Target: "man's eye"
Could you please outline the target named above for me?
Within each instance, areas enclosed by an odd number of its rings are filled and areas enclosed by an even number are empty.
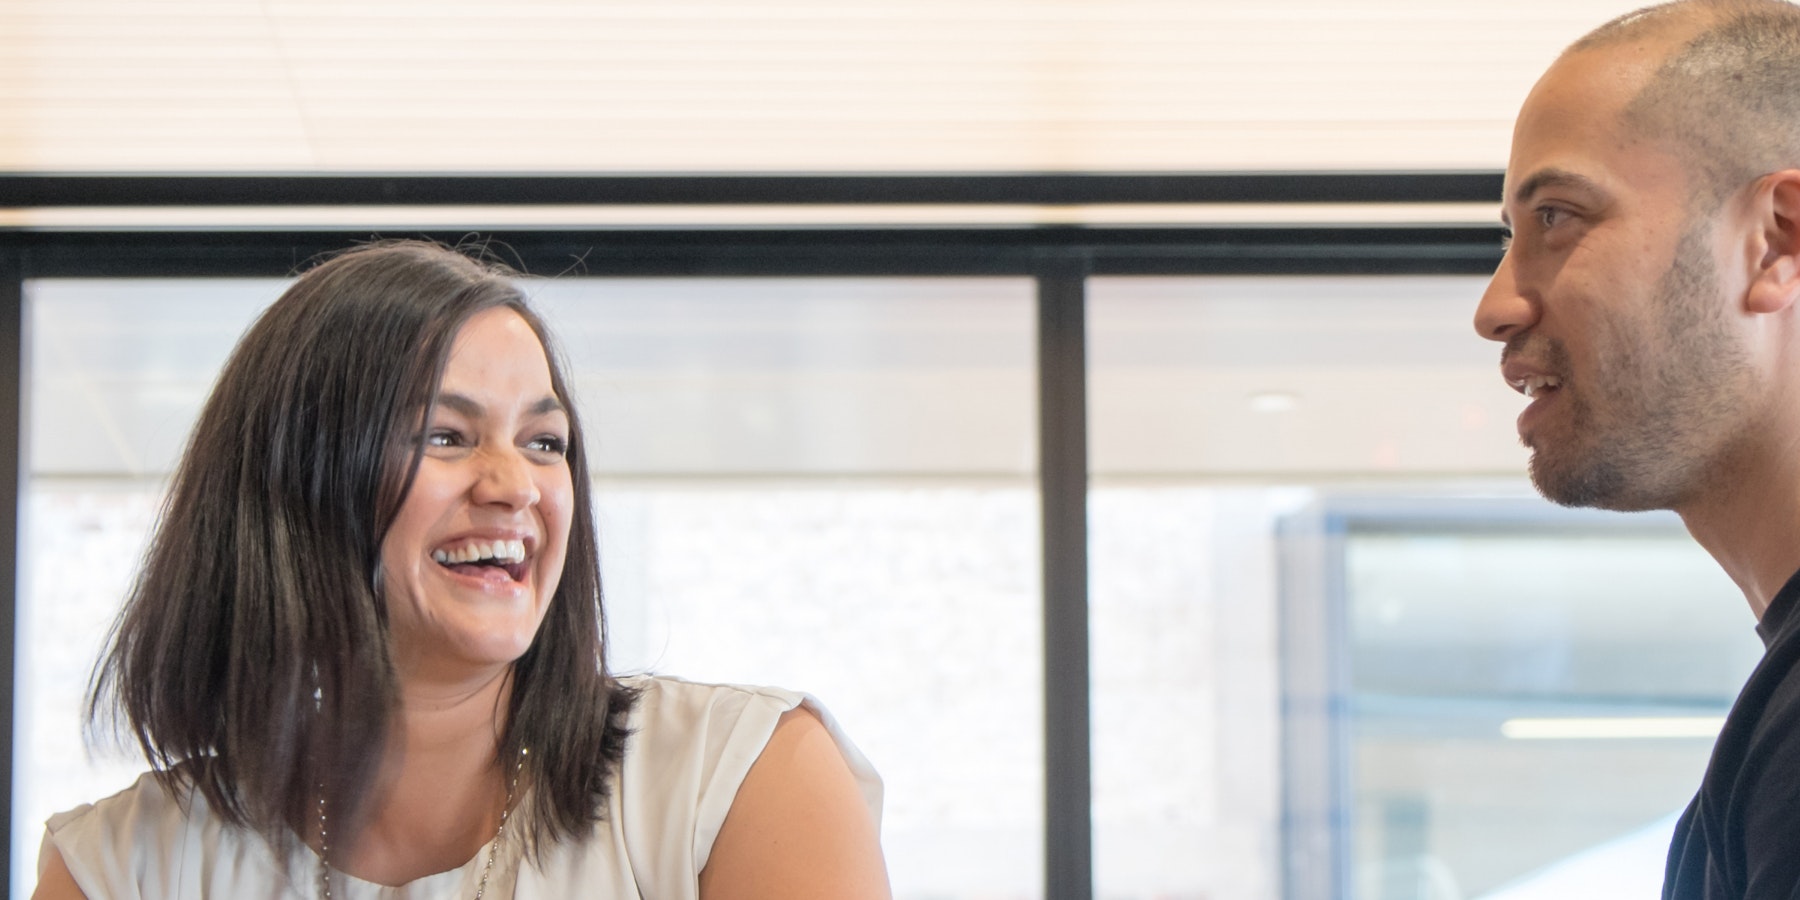
[[[1503,227],[1500,240],[1501,248],[1503,253],[1509,250],[1514,240],[1514,231],[1509,227]]]
[[[1539,208],[1536,212],[1538,224],[1546,230],[1552,228],[1569,215],[1568,211],[1557,207],[1546,206]]]

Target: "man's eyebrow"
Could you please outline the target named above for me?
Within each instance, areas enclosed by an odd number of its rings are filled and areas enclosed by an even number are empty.
[[[483,411],[482,406],[470,397],[455,392],[445,392],[438,395],[437,402],[453,411],[470,418],[478,418]],[[566,410],[564,404],[553,395],[538,400],[527,409],[528,414],[534,416]]]
[[[1594,180],[1583,175],[1563,169],[1550,168],[1539,171],[1522,182],[1513,192],[1512,203],[1523,204],[1537,193],[1547,188],[1557,187],[1564,188],[1573,188],[1594,193],[1604,193],[1603,188]]]
[[[1512,224],[1508,207],[1513,204],[1525,204],[1533,195],[1547,188],[1558,187],[1572,188],[1598,194],[1604,192],[1603,188],[1595,181],[1583,175],[1563,169],[1549,168],[1537,172],[1522,182],[1514,191],[1510,202],[1503,196],[1500,216],[1503,226],[1510,228]]]

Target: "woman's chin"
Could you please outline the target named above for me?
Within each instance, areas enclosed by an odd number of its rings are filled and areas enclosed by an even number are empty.
[[[436,681],[461,681],[488,676],[513,664],[529,650],[535,636],[535,628],[519,623],[515,625],[501,625],[460,633],[444,633],[425,638],[396,643],[394,655],[397,673],[402,680],[421,679]]]

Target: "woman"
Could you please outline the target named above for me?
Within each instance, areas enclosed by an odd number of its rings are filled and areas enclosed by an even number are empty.
[[[92,713],[117,710],[147,754],[154,770],[126,792],[51,818],[40,860],[39,898],[667,897],[706,900],[886,897],[887,887],[876,834],[880,782],[817,704],[787,691],[608,676],[584,439],[545,329],[502,270],[429,244],[395,242],[350,251],[305,273],[252,327],[234,352],[200,417],[144,565],[97,675]]]

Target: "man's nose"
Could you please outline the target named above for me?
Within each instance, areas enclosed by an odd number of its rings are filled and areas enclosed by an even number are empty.
[[[1504,342],[1535,324],[1538,316],[1537,304],[1523,295],[1519,289],[1516,278],[1516,270],[1510,251],[1502,259],[1479,302],[1474,317],[1475,329],[1481,336],[1490,340]]]

